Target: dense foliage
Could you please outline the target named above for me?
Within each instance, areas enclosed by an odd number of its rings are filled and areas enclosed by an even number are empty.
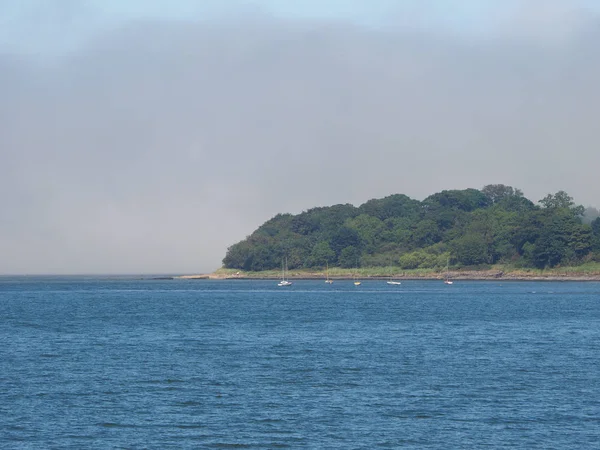
[[[561,265],[576,265],[586,261],[600,259],[600,217],[586,224],[582,219],[587,210],[574,204],[572,197],[563,191],[548,195],[536,204],[524,197],[520,190],[500,184],[486,186],[482,189],[446,190],[432,195],[420,202],[401,194],[370,200],[358,207],[345,204],[310,209],[297,215],[279,214],[266,222],[244,240],[230,247],[223,261],[225,267],[255,271],[275,269],[281,266],[282,258],[287,257],[289,268],[321,268],[326,265],[350,268],[360,266],[396,266],[403,269],[428,268],[440,268],[446,265],[448,257],[454,266],[479,266],[500,263],[509,263],[518,267],[555,267]]]

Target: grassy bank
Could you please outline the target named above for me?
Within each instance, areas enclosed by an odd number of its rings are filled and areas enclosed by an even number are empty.
[[[449,276],[454,279],[503,279],[512,280],[565,279],[600,280],[600,263],[587,263],[583,265],[572,267],[560,267],[549,269],[518,268],[507,265],[497,265],[480,268],[450,268]],[[368,267],[353,269],[334,268],[329,268],[329,277],[335,279],[349,279],[355,276],[359,278],[386,278],[390,277],[408,279],[439,279],[445,276],[444,270],[432,269],[423,269],[403,270],[396,267]],[[278,279],[281,275],[281,270],[274,270],[255,272],[250,272],[221,268],[208,275],[209,279]],[[319,270],[298,269],[289,271],[289,278],[296,279],[310,279],[325,278],[325,269]],[[206,278],[207,275],[199,275],[182,277],[180,278]]]

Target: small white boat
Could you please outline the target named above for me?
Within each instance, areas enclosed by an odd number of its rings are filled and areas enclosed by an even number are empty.
[[[333,280],[329,278],[328,271],[328,265],[327,263],[326,274],[326,278],[325,283],[330,284],[334,283],[333,282]]]
[[[390,260],[390,271],[389,278],[387,282],[387,284],[392,285],[399,285],[402,283],[399,281],[395,281],[393,275],[394,268],[393,264],[393,260]]]
[[[444,280],[444,284],[448,285],[452,285],[453,283],[454,282],[449,279],[449,258],[448,256],[447,262],[445,279]]]
[[[354,285],[357,286],[361,285],[361,283],[357,278],[356,273],[354,273],[353,277],[354,281]],[[359,266],[359,261],[357,257],[356,269],[356,271]]]
[[[285,267],[284,264],[283,260],[282,262],[282,278],[280,282],[279,282],[277,286],[281,287],[293,285],[291,284],[293,283],[287,280],[286,281],[287,263],[287,256],[285,259]]]

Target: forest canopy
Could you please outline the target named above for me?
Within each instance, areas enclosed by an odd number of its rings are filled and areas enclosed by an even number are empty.
[[[517,267],[547,268],[567,265],[572,266],[593,260],[600,261],[600,217],[590,218],[590,210],[575,204],[572,197],[563,191],[548,195],[536,203],[524,197],[521,190],[501,184],[491,184],[480,189],[444,190],[419,201],[402,194],[395,194],[379,199],[372,199],[357,207],[347,204],[313,208],[296,215],[281,213],[267,221],[245,239],[229,247],[222,264],[227,268],[255,271],[277,269],[285,256],[290,269],[311,268],[322,268],[326,266],[352,267],[395,266],[402,269],[441,268],[449,261],[453,266],[472,267],[499,264],[510,264]]]

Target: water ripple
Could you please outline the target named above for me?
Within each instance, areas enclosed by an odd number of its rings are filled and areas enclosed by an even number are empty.
[[[340,281],[333,290],[322,288],[321,282],[299,281],[284,293],[270,281],[181,283],[174,281],[45,277],[40,280],[3,278],[0,283],[0,445],[9,448],[418,448],[595,448],[600,440],[600,384],[597,373],[600,362],[600,283],[526,283],[460,282],[449,290],[435,282],[405,281],[400,289],[389,289],[385,283],[365,279],[361,290]]]

